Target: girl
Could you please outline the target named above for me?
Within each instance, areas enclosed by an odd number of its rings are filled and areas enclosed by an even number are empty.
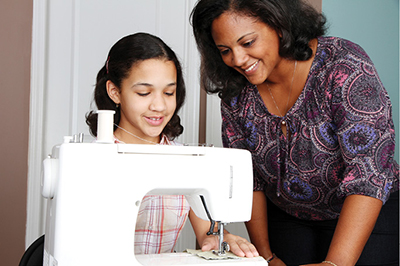
[[[178,113],[183,104],[185,96],[185,87],[180,64],[174,52],[160,38],[144,33],[138,33],[124,37],[111,48],[106,63],[98,73],[94,96],[98,110],[116,110],[114,118],[115,124],[114,138],[116,143],[175,145],[174,139],[181,134],[183,130]],[[210,223],[199,218],[194,214],[184,196],[180,195],[169,196],[146,196],[142,201],[138,216],[135,233],[135,254],[143,254],[172,252],[181,230],[186,222],[187,216],[191,220],[197,239],[203,251],[217,249],[218,243],[215,237],[205,235],[209,229]],[[239,256],[259,256],[254,246],[244,239],[228,233],[224,239],[230,246],[232,252]],[[97,114],[92,110],[87,116],[86,120],[92,134],[96,137],[97,127]]]
[[[209,92],[217,92],[221,98],[223,143],[225,147],[249,149],[253,157],[254,176],[253,213],[251,221],[246,224],[251,239],[262,256],[270,260],[270,265],[297,265],[301,264],[340,265],[398,265],[399,221],[398,214],[399,166],[393,158],[395,145],[390,100],[371,60],[361,47],[349,41],[333,37],[325,37],[325,17],[300,0],[199,0],[191,15],[194,33],[202,59],[201,74],[203,87]]]

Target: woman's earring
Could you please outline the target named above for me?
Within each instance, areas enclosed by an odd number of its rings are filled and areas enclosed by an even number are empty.
[[[116,104],[116,108],[118,109],[119,108],[119,104]]]

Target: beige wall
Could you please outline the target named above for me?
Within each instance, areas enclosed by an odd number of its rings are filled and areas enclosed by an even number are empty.
[[[321,12],[322,10],[322,0],[305,0],[305,1],[310,3],[317,11]]]
[[[29,108],[31,41],[32,21],[32,1],[20,0],[2,0],[0,11],[0,80],[1,84],[0,111],[0,122],[1,126],[0,135],[1,150],[0,165],[0,238],[0,251],[1,265],[17,265],[24,251],[25,245],[27,178],[28,137],[29,129]]]

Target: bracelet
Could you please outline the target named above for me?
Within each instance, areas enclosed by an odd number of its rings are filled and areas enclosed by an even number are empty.
[[[339,266],[334,263],[330,261],[322,261],[322,263],[331,264],[329,265],[335,266]]]
[[[271,257],[270,257],[266,260],[267,262],[268,263],[272,261],[272,260],[277,256],[273,253]],[[336,264],[335,266],[337,266]]]

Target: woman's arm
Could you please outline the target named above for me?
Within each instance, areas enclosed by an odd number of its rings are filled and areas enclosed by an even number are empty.
[[[251,220],[245,223],[246,225],[250,240],[256,247],[262,257],[267,258],[271,257],[273,253],[271,251],[269,243],[268,233],[267,210],[267,204],[265,194],[261,191],[254,191],[253,194],[253,200],[252,213]]]
[[[359,195],[350,195],[345,199],[330,247],[325,261],[329,261],[339,266],[355,265],[360,256],[365,245],[374,227],[382,206],[382,201],[371,197]],[[328,266],[330,264],[322,263],[320,265]]]
[[[355,265],[374,227],[382,206],[382,201],[371,197],[359,195],[350,195],[345,200],[333,238],[327,255],[326,260],[331,261],[340,266],[351,265]]]
[[[267,207],[266,197],[263,191],[253,191],[253,197],[252,216],[250,221],[246,223],[247,230],[251,241],[256,247],[261,256],[263,256],[266,260],[271,258],[273,254],[270,247],[268,233]],[[279,265],[285,265],[279,258],[276,257],[268,264],[272,266]]]
[[[196,216],[192,209],[191,209],[189,213],[189,218],[191,222],[193,228],[196,235],[197,240],[200,246],[203,251],[213,250],[217,250],[219,244],[218,237],[214,235],[206,235],[210,228],[210,222],[202,219]],[[230,247],[230,251],[236,255],[242,257],[255,257],[259,256],[259,254],[254,246],[245,239],[239,236],[234,235],[229,233],[228,231],[224,230],[224,240],[228,243]]]

